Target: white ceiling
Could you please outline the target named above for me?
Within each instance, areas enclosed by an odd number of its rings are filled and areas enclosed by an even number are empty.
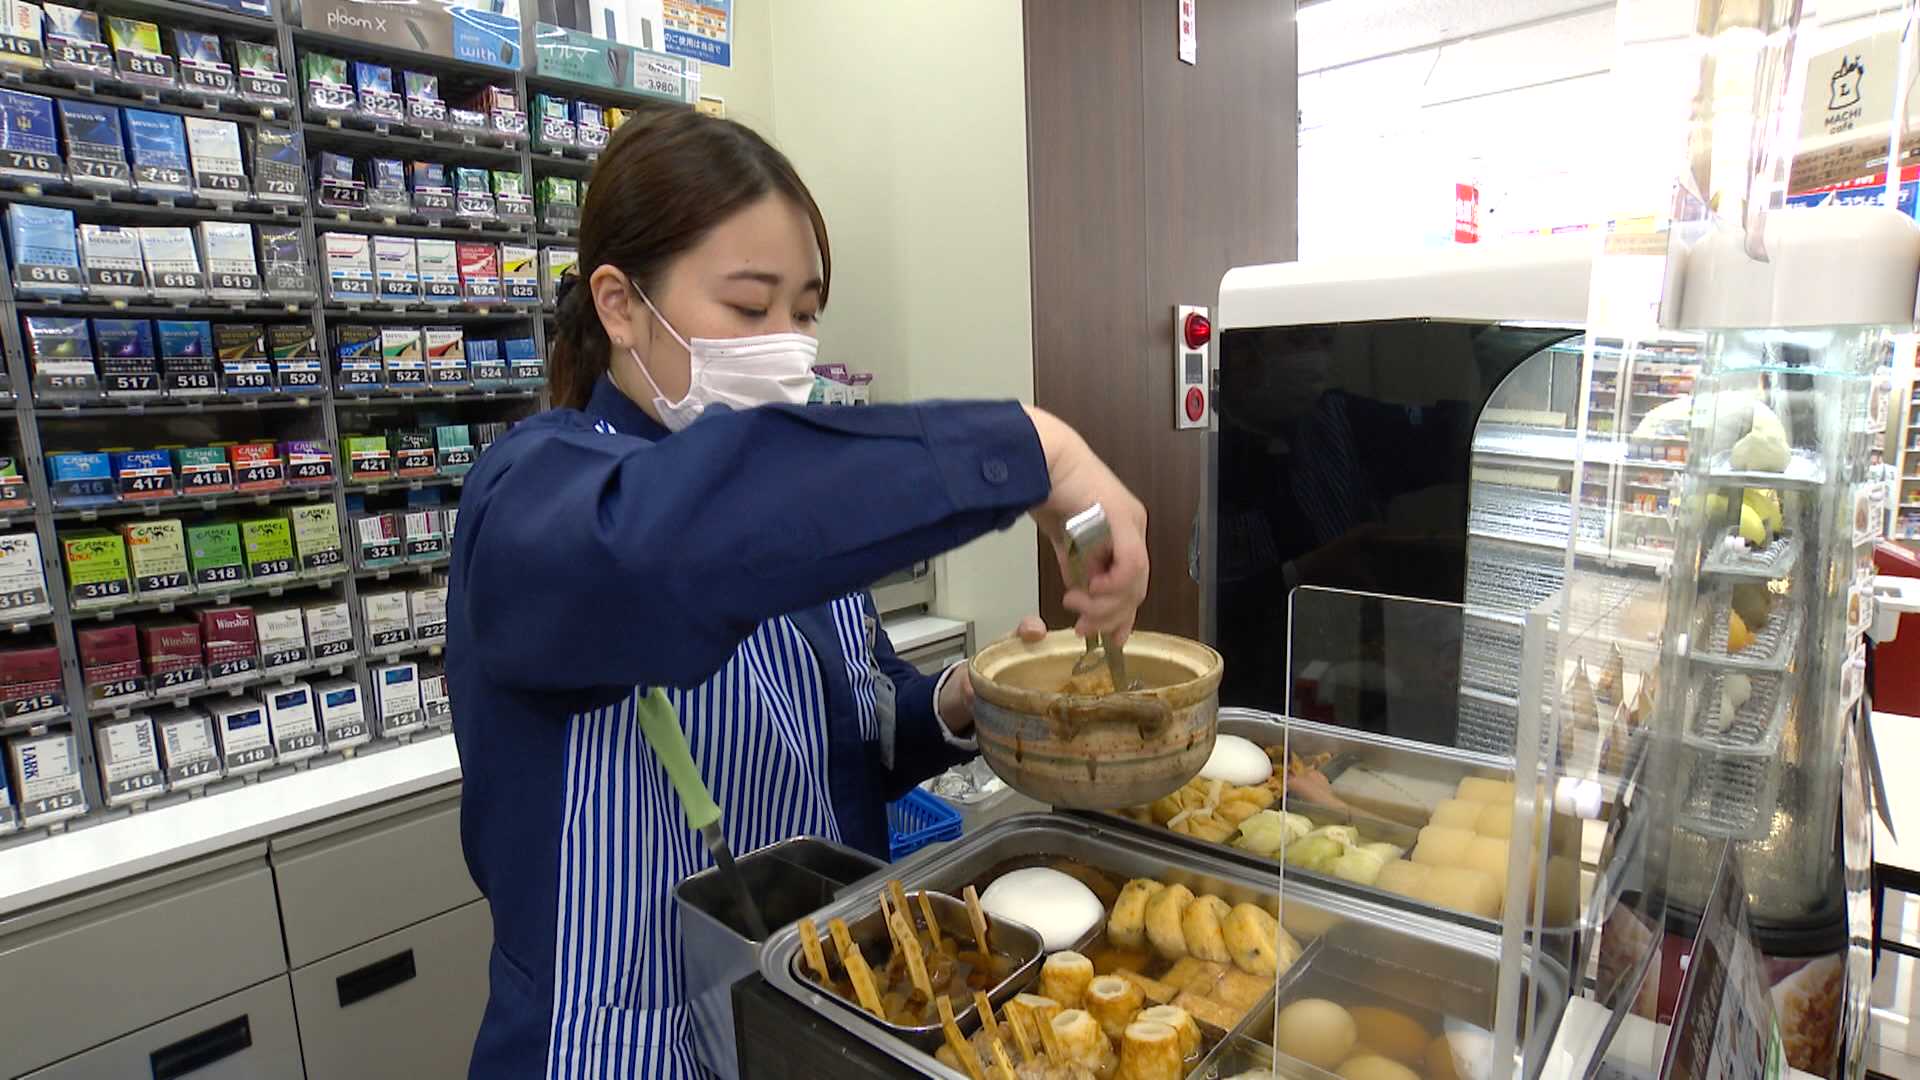
[[[1304,74],[1463,37],[1489,33],[1601,6],[1594,0],[1321,0],[1299,9],[1299,71]]]

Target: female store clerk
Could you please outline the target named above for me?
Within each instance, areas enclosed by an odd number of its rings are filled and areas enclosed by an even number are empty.
[[[556,409],[517,425],[482,456],[465,483],[451,573],[449,666],[464,781],[463,840],[469,866],[493,913],[490,998],[472,1062],[472,1077],[697,1078],[672,889],[709,860],[634,720],[636,701],[658,687],[668,695],[737,852],[810,833],[885,855],[885,802],[970,753],[971,697],[963,667],[929,679],[894,655],[864,589],[881,576],[1030,515],[1055,538],[1065,517],[1100,501],[1115,531],[1112,558],[1065,601],[1082,633],[1127,634],[1146,589],[1145,516],[1139,503],[1063,422],[1012,402],[805,408],[832,263],[822,214],[787,160],[747,127],[677,108],[630,119],[600,158],[583,212],[578,280],[561,297],[549,364]]]

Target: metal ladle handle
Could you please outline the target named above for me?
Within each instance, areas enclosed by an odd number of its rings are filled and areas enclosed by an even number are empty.
[[[1068,558],[1075,585],[1084,591],[1090,587],[1090,563],[1097,556],[1112,549],[1112,536],[1103,506],[1096,502],[1086,510],[1069,518],[1065,524],[1068,546]],[[1131,684],[1127,677],[1124,655],[1120,646],[1097,633],[1087,639],[1088,654],[1097,649],[1103,650],[1116,691],[1125,691]]]

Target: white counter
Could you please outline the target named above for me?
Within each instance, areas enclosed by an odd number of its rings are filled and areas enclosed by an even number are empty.
[[[883,619],[883,625],[896,653],[905,653],[929,644],[966,635],[967,622],[925,614],[910,614]]]
[[[453,737],[440,735],[398,746],[93,825],[0,850],[0,916],[403,796],[459,780],[461,775]]]

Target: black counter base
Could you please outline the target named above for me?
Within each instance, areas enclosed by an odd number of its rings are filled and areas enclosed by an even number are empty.
[[[738,1062],[742,1080],[815,1080],[847,1078],[885,1080],[922,1075],[868,1044],[852,1041],[844,1030],[774,988],[758,973],[733,984],[732,1001]]]

